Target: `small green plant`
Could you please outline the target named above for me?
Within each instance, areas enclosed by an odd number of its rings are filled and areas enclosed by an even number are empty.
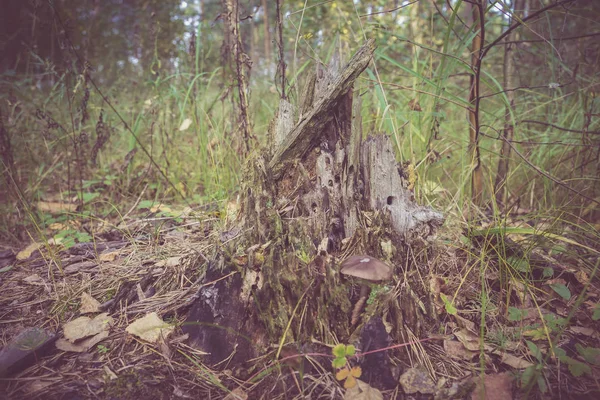
[[[440,297],[444,303],[446,312],[451,315],[457,315],[458,312],[452,301],[445,294],[441,293],[440,292]]]
[[[97,345],[98,354],[105,354],[109,352],[109,348],[101,344]]]
[[[543,358],[542,354],[537,345],[530,341],[526,341],[528,347],[530,351],[537,361],[534,365],[527,367],[524,371],[521,376],[521,383],[522,387],[531,387],[536,383],[541,393],[547,393],[548,388],[547,387],[546,381],[543,370]]]
[[[570,373],[573,377],[577,378],[586,374],[593,376],[591,365],[596,366],[600,366],[600,349],[591,347],[585,347],[579,344],[575,345],[578,354],[584,361],[579,360],[573,357],[569,356],[565,350],[561,348],[554,348],[554,353],[559,361],[567,366]],[[521,381],[522,387],[530,387],[536,383],[541,393],[546,393],[548,390],[544,373],[544,361],[542,353],[536,344],[527,340],[526,343],[531,353],[535,358],[537,362],[533,365],[525,369],[521,376]]]
[[[331,365],[338,370],[336,373],[336,379],[340,381],[344,380],[344,388],[349,389],[356,385],[356,379],[360,377],[362,373],[361,367],[356,366],[349,369],[348,357],[354,356],[356,352],[355,346],[351,345],[338,344],[333,348],[332,352],[335,357]]]
[[[64,229],[55,234],[54,238],[56,242],[60,243],[67,249],[71,247],[77,243],[86,243],[92,241],[92,237],[88,233],[75,230],[76,229]]]
[[[384,285],[374,285],[371,287],[371,291],[367,300],[367,304],[370,305],[374,303],[378,295],[382,293],[386,293],[390,291],[391,287]]]

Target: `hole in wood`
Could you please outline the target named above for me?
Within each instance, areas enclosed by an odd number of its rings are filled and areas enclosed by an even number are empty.
[[[317,205],[314,201],[311,205],[311,206],[313,213],[316,213],[317,211]]]
[[[388,196],[387,199],[387,203],[388,205],[392,205],[394,203],[395,199],[395,197],[393,196]]]
[[[328,182],[328,186],[331,187],[333,187],[333,180],[329,180]]]

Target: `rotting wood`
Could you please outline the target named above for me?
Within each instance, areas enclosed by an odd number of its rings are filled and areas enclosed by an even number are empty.
[[[313,106],[312,110],[308,112],[277,148],[269,164],[275,178],[279,176],[285,166],[286,161],[302,158],[307,153],[325,125],[332,118],[331,112],[337,102],[352,86],[356,78],[367,66],[375,49],[375,42],[372,38],[361,48],[324,92],[320,94]]]
[[[425,242],[414,237],[429,239],[443,220],[441,213],[416,204],[406,170],[396,161],[394,146],[387,136],[379,134],[363,140],[360,97],[352,89],[356,77],[368,64],[375,48],[371,40],[336,74],[338,67],[324,69],[317,64],[314,81],[309,77],[299,111],[301,119],[295,124],[294,107],[284,99],[270,127],[275,148],[272,154],[268,149],[248,162],[240,196],[240,212],[234,226],[229,226],[236,238],[224,241],[213,261],[219,267],[211,270],[206,279],[224,279],[201,289],[183,330],[190,333],[190,341],[205,351],[213,353],[209,359],[215,364],[227,359],[235,363],[264,352],[264,344],[278,342],[284,334],[288,341],[305,344],[312,339],[325,342],[334,336],[351,343],[371,316],[382,315],[384,309],[393,318],[391,335],[398,341],[407,338],[405,327],[418,335],[427,323],[427,309],[414,303],[414,297],[428,298],[422,282],[407,283],[401,293],[369,304],[356,327],[351,324],[352,297],[351,282],[343,281],[338,271],[339,261],[347,255],[360,253],[383,259],[395,268],[395,274],[407,276],[405,268],[427,268],[426,263],[415,265],[412,254]],[[300,306],[301,316],[294,312]],[[250,292],[240,287],[253,287]]]

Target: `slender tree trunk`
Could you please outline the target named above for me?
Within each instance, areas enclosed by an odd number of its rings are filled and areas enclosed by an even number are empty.
[[[514,127],[511,112],[514,106],[514,101],[515,93],[512,89],[516,87],[515,64],[513,52],[516,44],[512,43],[505,44],[504,63],[504,78],[503,83],[508,101],[505,113],[505,123],[503,133],[503,139],[498,166],[495,184],[495,197],[498,204],[506,204],[506,200],[505,196],[506,190],[506,182],[509,170],[509,164],[511,149],[510,143],[513,139],[514,135]],[[513,16],[511,22],[522,17],[524,4],[524,0],[515,0]],[[519,41],[519,31],[516,30],[506,37],[506,41]]]
[[[267,0],[262,0],[262,5],[264,16],[264,25],[263,23],[264,31],[264,49],[267,67],[269,67],[272,60],[271,36],[270,32],[269,21],[269,15],[268,11]]]
[[[477,33],[472,42],[471,51],[472,55],[471,60],[471,66],[472,72],[470,82],[470,91],[469,100],[470,104],[469,113],[469,153],[472,166],[471,185],[472,192],[471,193],[473,203],[478,206],[481,206],[483,202],[483,175],[479,144],[479,132],[480,128],[479,121],[480,85],[480,72],[482,57],[482,50],[484,38],[484,15],[485,5],[484,0],[474,0],[470,4],[473,20],[473,25],[472,30]]]
[[[248,112],[248,85],[247,81],[251,64],[250,60],[243,50],[239,28],[239,0],[223,0],[225,26],[227,31],[225,36],[228,38],[231,54],[233,59],[230,58],[231,67],[235,75],[238,95],[239,117],[239,132],[237,140],[237,151],[244,157],[249,153],[250,149],[251,141],[255,139],[251,132],[250,120]]]
[[[279,59],[278,67],[280,75],[281,81],[281,99],[286,100],[287,98],[285,92],[285,74],[286,66],[284,58],[284,46],[283,37],[282,16],[280,4],[282,0],[276,0],[277,22],[278,39]]]

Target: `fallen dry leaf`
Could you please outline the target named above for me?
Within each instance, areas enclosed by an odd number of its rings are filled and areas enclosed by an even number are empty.
[[[584,335],[589,337],[593,337],[595,333],[595,331],[593,328],[576,326],[572,326],[567,329],[572,333]]]
[[[56,341],[56,347],[60,350],[68,352],[76,352],[81,353],[87,351],[103,340],[109,336],[109,331],[103,331],[93,336],[82,340],[81,340],[76,343],[72,343],[65,339],[61,338]]]
[[[513,368],[518,369],[524,369],[534,365],[530,362],[522,358],[497,350],[493,353],[501,357],[501,362]]]
[[[377,389],[370,386],[369,384],[358,379],[356,379],[356,384],[354,387],[347,389],[344,395],[344,400],[383,400],[383,396],[381,392]]]
[[[478,353],[474,351],[471,351],[465,348],[462,343],[456,341],[444,340],[443,344],[445,352],[452,358],[462,360],[472,360]]]
[[[16,259],[20,261],[28,259],[32,254],[34,252],[39,249],[43,247],[43,243],[40,243],[34,242],[30,244],[29,244],[26,248],[22,250],[16,255]]]
[[[93,318],[83,316],[71,321],[64,325],[64,335],[66,339],[73,343],[73,342],[108,330],[114,320],[106,313],[102,313]]]
[[[480,351],[480,338],[472,333],[464,329],[461,330],[453,333],[456,338],[462,343],[467,350],[478,352]],[[491,351],[492,347],[484,343],[482,348],[487,351]]]
[[[471,400],[499,400],[512,399],[512,384],[513,378],[510,374],[505,372],[506,373],[486,375],[482,378],[478,377],[474,378],[476,386],[471,395]]]
[[[246,392],[242,389],[238,387],[230,392],[224,399],[225,400],[247,400],[248,396]]]
[[[31,285],[40,286],[45,286],[46,284],[44,280],[38,275],[37,274],[33,274],[23,278],[24,282]]]
[[[81,314],[94,313],[99,312],[101,303],[85,292],[81,293],[81,302],[79,310]]]
[[[101,262],[111,262],[115,260],[119,255],[119,252],[117,251],[112,251],[114,252],[103,253],[99,255],[98,260]]]
[[[182,257],[181,256],[178,256],[174,257],[170,257],[165,260],[158,261],[155,265],[157,267],[175,267],[179,265]]]
[[[475,334],[476,335],[478,334],[475,323],[462,317],[457,314],[452,316],[456,321],[458,326],[461,328],[465,329],[471,333]]]
[[[47,202],[41,201],[36,203],[37,208],[39,211],[46,212],[53,214],[58,214],[71,212],[75,212],[77,208],[77,204],[70,203],[56,202]]]
[[[185,118],[187,119],[183,120],[179,128],[179,131],[184,131],[188,129],[191,125],[192,124],[192,120],[189,118]]]
[[[94,268],[99,265],[94,261],[81,261],[83,262],[76,263],[69,265],[63,269],[64,273],[67,274],[71,274],[79,272],[83,272],[88,271]]]
[[[156,312],[152,312],[144,317],[135,321],[128,326],[127,325],[126,331],[131,334],[151,343],[156,343],[160,337],[165,338],[174,330],[173,326],[165,322],[158,316]]]

